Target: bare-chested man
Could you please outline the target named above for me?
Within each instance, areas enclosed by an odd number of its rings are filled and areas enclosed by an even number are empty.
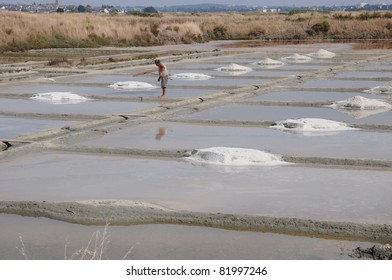
[[[158,97],[160,98],[165,98],[166,96],[166,90],[168,78],[169,74],[168,75],[167,67],[158,59],[157,58],[154,62],[155,64],[158,68],[159,72],[159,76],[158,81],[161,81],[162,95]]]

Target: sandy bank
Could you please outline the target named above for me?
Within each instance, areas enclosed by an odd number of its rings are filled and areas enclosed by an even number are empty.
[[[285,218],[217,213],[203,213],[168,209],[157,205],[134,201],[103,200],[99,201],[57,202],[15,201],[0,201],[0,213],[39,217],[44,217],[67,222],[88,225],[104,225],[108,222],[112,225],[155,224],[171,224],[204,226],[237,230],[269,232],[337,239],[358,240],[385,243],[392,242],[392,225],[365,224],[340,222],[317,221],[309,219]]]

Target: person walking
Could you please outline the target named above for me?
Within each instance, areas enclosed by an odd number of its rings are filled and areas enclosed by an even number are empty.
[[[154,62],[158,69],[159,78],[158,76],[158,82],[161,81],[162,95],[158,97],[160,98],[165,98],[166,96],[166,91],[168,78],[169,74],[168,73],[167,68],[159,59],[155,59]]]

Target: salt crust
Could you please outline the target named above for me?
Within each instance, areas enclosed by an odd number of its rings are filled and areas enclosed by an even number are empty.
[[[383,85],[374,87],[367,90],[364,90],[364,92],[374,94],[388,94],[386,95],[392,94],[392,82],[388,82]]]
[[[50,92],[46,93],[38,93],[29,98],[31,99],[51,104],[78,104],[89,100],[91,100],[87,98],[70,92]]]
[[[290,163],[281,160],[281,156],[270,153],[263,151],[252,149],[237,148],[223,147],[212,147],[210,148],[194,150],[190,156],[186,159],[199,163],[212,164],[218,165],[231,166],[247,166],[251,165],[272,166],[290,164]]]
[[[322,49],[320,49],[316,52],[314,53],[310,53],[306,55],[308,56],[316,58],[332,58],[336,56],[336,54],[332,52]]]
[[[117,82],[108,86],[111,88],[122,90],[137,90],[144,89],[148,90],[149,89],[154,89],[158,87],[156,86],[145,82],[133,81],[127,81],[123,82]]]
[[[386,102],[376,99],[370,99],[360,96],[356,96],[345,100],[339,101],[334,102],[331,106],[330,104],[329,107],[336,108],[344,109],[359,110],[376,110],[385,108],[387,109],[391,109],[392,105]]]
[[[228,65],[230,66],[221,67],[216,69],[216,70],[221,71],[252,71],[252,68],[240,65],[233,63],[232,63]]]
[[[282,58],[282,60],[290,62],[297,63],[307,62],[312,60],[312,58],[304,55],[301,55],[297,53],[296,53],[292,55],[287,57]]]
[[[269,58],[265,58],[265,59],[259,61],[254,64],[261,65],[282,65],[285,63],[283,62],[278,60],[274,60]]]
[[[113,206],[134,207],[143,208],[156,209],[170,211],[170,209],[156,204],[153,204],[139,201],[127,200],[81,200],[76,202],[87,205],[98,206]]]
[[[174,74],[170,76],[171,78],[175,79],[192,80],[205,80],[213,78],[213,77],[208,75],[197,73],[177,73],[179,74]]]
[[[349,127],[346,123],[323,119],[313,118],[304,118],[300,119],[289,119],[277,122],[273,125],[269,127],[271,128],[283,130],[301,131],[310,132],[324,132],[335,131],[352,130],[356,130],[356,128]]]

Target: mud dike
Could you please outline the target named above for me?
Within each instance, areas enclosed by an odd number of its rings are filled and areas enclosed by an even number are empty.
[[[239,230],[268,232],[384,243],[391,242],[392,228],[387,205],[391,190],[385,187],[391,177],[392,158],[387,145],[391,143],[392,130],[390,105],[392,96],[385,91],[375,95],[368,90],[386,84],[392,77],[392,54],[387,51],[353,51],[350,46],[330,44],[330,50],[336,51],[336,56],[320,57],[324,52],[316,52],[320,45],[305,45],[302,54],[318,54],[303,61],[292,61],[303,55],[290,56],[290,47],[210,50],[184,56],[161,56],[168,66],[171,73],[176,74],[196,72],[212,76],[209,80],[198,81],[169,80],[168,99],[158,100],[159,89],[118,91],[108,86],[116,82],[133,81],[154,83],[156,78],[148,73],[152,67],[144,60],[130,64],[113,62],[109,66],[74,68],[65,75],[49,78],[42,68],[36,67],[27,69],[34,72],[30,78],[2,84],[0,98],[9,102],[8,108],[0,108],[1,119],[23,123],[27,119],[33,124],[52,121],[53,129],[37,129],[33,133],[17,132],[1,139],[0,154],[1,165],[12,168],[12,162],[24,162],[40,156],[72,155],[107,159],[116,158],[190,164],[188,159],[202,148],[223,146],[244,147],[271,152],[289,164],[279,175],[295,170],[346,173],[371,178],[383,199],[380,219],[372,220],[377,214],[377,205],[367,205],[374,210],[356,215],[355,205],[351,205],[347,215],[331,215],[329,207],[337,207],[335,211],[345,211],[344,203],[357,203],[350,200],[350,194],[344,193],[339,202],[323,205],[319,212],[316,206],[309,206],[309,216],[296,208],[300,201],[293,202],[293,208],[275,206],[272,196],[272,211],[257,205],[254,211],[242,211],[227,212],[224,206],[218,214],[211,211],[214,207],[199,208],[194,204],[188,209],[179,209],[168,203],[168,207],[156,208],[158,204],[167,205],[146,196],[146,201],[153,202],[148,209],[142,199],[135,203],[131,195],[116,199],[109,197],[99,200],[81,198],[70,201],[58,194],[53,201],[39,202],[44,199],[9,199],[0,202],[0,212],[31,216],[41,216],[73,223],[102,225],[109,219],[112,225],[152,224],[161,223],[195,225]],[[90,101],[73,107],[59,106],[61,113],[53,104],[45,105],[29,99],[38,92],[61,90],[76,92]],[[367,111],[347,104],[341,108],[331,107],[338,101],[359,95],[382,100],[387,108],[371,108]],[[220,176],[237,176],[241,171],[229,166],[237,156],[209,154],[202,154],[202,165],[208,168],[211,158],[218,158],[218,168],[230,168]],[[331,178],[330,186],[324,181],[315,180],[308,183],[326,193],[335,186],[339,178]],[[147,131],[159,129],[154,141],[145,136]],[[44,178],[36,184],[50,184],[48,174],[40,174]],[[211,185],[219,184],[218,175],[205,175],[211,177]],[[303,130],[310,121],[317,122],[314,128]],[[265,61],[273,61],[276,68],[266,67]],[[173,133],[172,143],[161,141]],[[4,183],[11,188],[13,183],[5,176]],[[370,192],[370,186],[360,186],[363,192]],[[347,178],[345,183],[355,185],[357,181]],[[74,184],[83,189],[83,183],[75,180]],[[195,180],[194,184],[203,185],[207,182]],[[237,71],[231,70],[237,65],[244,66]],[[129,111],[124,109],[124,105],[136,108]],[[66,69],[57,69],[58,73],[66,73]],[[260,188],[263,189],[263,178],[260,178]],[[307,205],[310,194],[302,203]],[[361,219],[361,214],[368,215],[367,219]],[[255,160],[246,158],[253,165]]]

